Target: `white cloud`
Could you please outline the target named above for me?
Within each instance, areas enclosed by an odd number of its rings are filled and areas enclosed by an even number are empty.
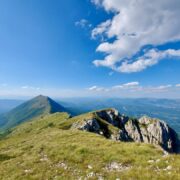
[[[144,46],[149,45],[157,46],[169,42],[176,41],[180,41],[180,23],[179,19],[180,15],[180,5],[179,0],[152,0],[150,1],[144,0],[94,0],[92,2],[98,6],[102,6],[106,11],[111,11],[115,12],[114,17],[110,20],[103,22],[95,28],[92,32],[92,37],[101,36],[103,35],[107,38],[111,39],[112,37],[115,38],[115,42],[103,42],[97,47],[97,51],[102,52],[107,54],[104,59],[97,60],[93,61],[96,66],[104,66],[109,67],[120,72],[136,72],[141,71],[159,62],[159,60],[164,58],[167,56],[150,57],[146,59],[146,54],[139,58],[133,63],[133,56],[137,54]],[[168,55],[173,56],[180,56],[178,52],[176,55],[176,50],[171,49],[166,51],[173,51],[168,53]]]
[[[96,90],[97,88],[97,86],[93,86],[87,89],[91,90]]]
[[[52,97],[92,97],[97,96],[106,98],[109,97],[122,97],[126,98],[127,97],[131,98],[131,97],[135,98],[140,97],[146,97],[167,98],[180,98],[180,92],[178,87],[180,87],[180,84],[163,84],[155,86],[142,85],[137,81],[132,81],[134,82],[129,82],[116,85],[109,87],[105,87],[96,85],[89,88],[77,89],[71,89],[51,88],[41,87],[40,89],[37,87],[33,87],[26,85],[28,87],[24,89],[21,87],[12,87],[9,85],[7,86],[11,88],[0,88],[0,97],[7,98],[13,97],[13,98],[29,96],[36,96],[40,94],[46,95]]]
[[[155,89],[164,90],[162,89],[167,89],[172,87],[172,85],[163,85],[159,86]]]
[[[120,85],[113,86],[112,89],[130,89],[139,87],[139,82],[131,82],[127,83]]]
[[[122,85],[128,87],[134,86],[138,86],[139,84],[139,82],[132,82],[128,83]]]
[[[171,84],[155,86],[141,86],[139,82],[135,81],[136,82],[131,82],[123,84],[117,85],[107,88],[103,87],[93,86],[87,89],[90,91],[95,92],[99,92],[107,95],[108,94],[112,95],[118,93],[127,93],[127,95],[130,95],[132,93],[146,93],[147,95],[150,94],[155,93],[172,92],[174,91],[176,87],[180,87],[180,83],[179,85],[171,85]]]
[[[95,39],[99,34],[102,35],[107,32],[111,24],[111,20],[108,20],[102,23],[92,30],[91,37],[92,35],[92,39]]]
[[[128,89],[133,90],[131,89],[136,89],[141,88],[140,83],[136,81],[134,82],[130,82],[123,84],[113,86],[109,88],[101,87],[97,86],[93,86],[87,89],[90,91],[99,92],[101,91],[102,92],[108,92],[121,89],[123,90],[123,89],[127,90]]]
[[[91,87],[87,89],[90,91],[96,91],[94,92],[106,91],[106,89],[102,87],[94,86]]]
[[[180,50],[176,50],[170,49],[164,51],[160,51],[153,49],[146,53],[141,57],[138,58],[138,59],[131,63],[128,63],[128,61],[124,61],[120,66],[116,68],[117,71],[126,73],[137,72],[141,71],[147,68],[156,64],[161,60],[162,60],[166,58],[175,57],[180,57]]]
[[[93,25],[91,24],[90,24],[88,20],[84,19],[79,20],[81,21],[76,21],[75,24],[75,26],[80,26],[81,28],[90,27]]]

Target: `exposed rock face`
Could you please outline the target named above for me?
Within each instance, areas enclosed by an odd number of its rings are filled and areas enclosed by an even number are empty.
[[[160,146],[165,150],[169,152],[176,152],[178,147],[178,144],[179,140],[178,140],[176,132],[172,129],[164,122],[157,119],[153,119],[149,117],[145,116],[139,119],[133,119],[126,116],[122,115],[115,109],[108,109],[104,110],[98,111],[94,113],[94,118],[75,123],[71,127],[76,129],[97,133],[103,135],[108,138],[119,141],[126,141],[143,142],[152,144]]]
[[[83,122],[78,122],[73,124],[72,127],[73,129],[77,129],[85,131],[93,132],[101,134],[100,133],[100,128],[99,124],[95,118],[93,119],[84,120]]]
[[[128,121],[129,118],[126,116],[118,114],[120,113],[115,109],[109,109],[105,110],[97,111],[96,114],[101,118],[105,120],[109,123],[117,127],[122,128],[124,124]]]
[[[178,145],[178,141],[177,136],[174,130],[169,127],[166,123],[157,119],[153,119],[145,116],[137,120],[133,120],[136,122],[128,121],[129,122],[125,124],[125,129],[127,130],[128,134],[134,141],[141,142],[149,143],[157,145],[159,145],[164,149],[170,152],[175,152]]]

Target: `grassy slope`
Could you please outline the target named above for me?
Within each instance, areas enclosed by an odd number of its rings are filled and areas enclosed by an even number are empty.
[[[4,121],[8,122],[3,126],[1,128],[2,130],[10,128],[15,126],[23,122],[39,116],[42,115],[56,112],[65,111],[65,109],[54,101],[47,97],[41,95],[36,97],[35,98],[28,101],[15,108],[9,112],[3,115],[4,117]],[[3,120],[3,117],[0,117],[0,119],[2,118]]]
[[[90,179],[96,179],[99,177],[103,177],[106,179],[114,179],[118,178],[125,179],[141,180],[152,179],[161,179],[178,180],[180,172],[180,155],[168,155],[167,157],[163,157],[162,151],[151,145],[135,143],[131,143],[113,142],[95,134],[74,130],[64,130],[69,128],[71,123],[75,121],[80,121],[93,115],[91,113],[66,120],[69,118],[68,114],[62,113],[55,113],[57,114],[50,115],[25,123],[18,127],[5,139],[0,141],[0,179],[4,180],[21,179],[43,179],[78,179],[80,176],[83,179],[93,172],[94,176]],[[111,162],[121,163],[125,167],[127,166],[132,168],[121,172],[113,171],[108,171],[104,168]],[[172,166],[172,169],[167,171],[163,170],[168,166]],[[158,160],[158,162],[149,163],[148,160]],[[88,168],[88,164],[92,166],[92,169]]]
[[[49,113],[50,109],[48,102],[45,98],[36,98],[24,103],[21,105],[15,108],[11,111],[5,114],[4,117],[7,121],[7,122],[3,128],[3,129],[7,129],[7,128],[15,126],[24,121],[32,118],[37,116],[41,114],[45,114]]]

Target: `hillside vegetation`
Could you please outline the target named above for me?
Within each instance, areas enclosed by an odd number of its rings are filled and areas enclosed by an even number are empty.
[[[58,112],[64,112],[66,111],[65,108],[60,105],[48,97],[40,95],[20,105],[9,112],[2,115],[0,115],[0,130],[5,130],[13,127],[20,124],[21,123],[29,120],[33,118],[37,117],[41,115]]]
[[[178,180],[180,177],[180,155],[165,155],[162,150],[150,144],[136,143],[131,143],[115,142],[107,139],[97,134],[74,130],[69,129],[72,123],[91,117],[92,113],[85,114],[71,119],[67,113],[56,113],[51,115],[42,116],[31,121],[23,124],[13,129],[11,133],[4,139],[0,141],[0,179],[4,180],[35,179],[39,180],[50,179],[114,179],[149,180],[155,179],[162,180],[160,179]]]

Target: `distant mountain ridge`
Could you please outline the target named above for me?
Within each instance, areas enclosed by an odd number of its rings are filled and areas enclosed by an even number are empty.
[[[24,103],[13,109],[9,112],[2,115],[0,115],[0,129],[6,129],[11,128],[21,123],[31,119],[39,116],[42,115],[50,114],[58,112],[66,112],[66,109],[62,106],[50,98],[45,96],[40,95]]]
[[[177,131],[180,136],[180,99],[166,99],[144,98],[71,98],[65,99],[57,100],[57,102],[58,102],[66,108],[70,110],[72,115],[78,115],[99,109],[103,109],[111,107],[116,109],[123,114],[134,117],[139,118],[145,115],[146,115],[153,118],[158,118],[163,120],[167,122],[171,127]]]

